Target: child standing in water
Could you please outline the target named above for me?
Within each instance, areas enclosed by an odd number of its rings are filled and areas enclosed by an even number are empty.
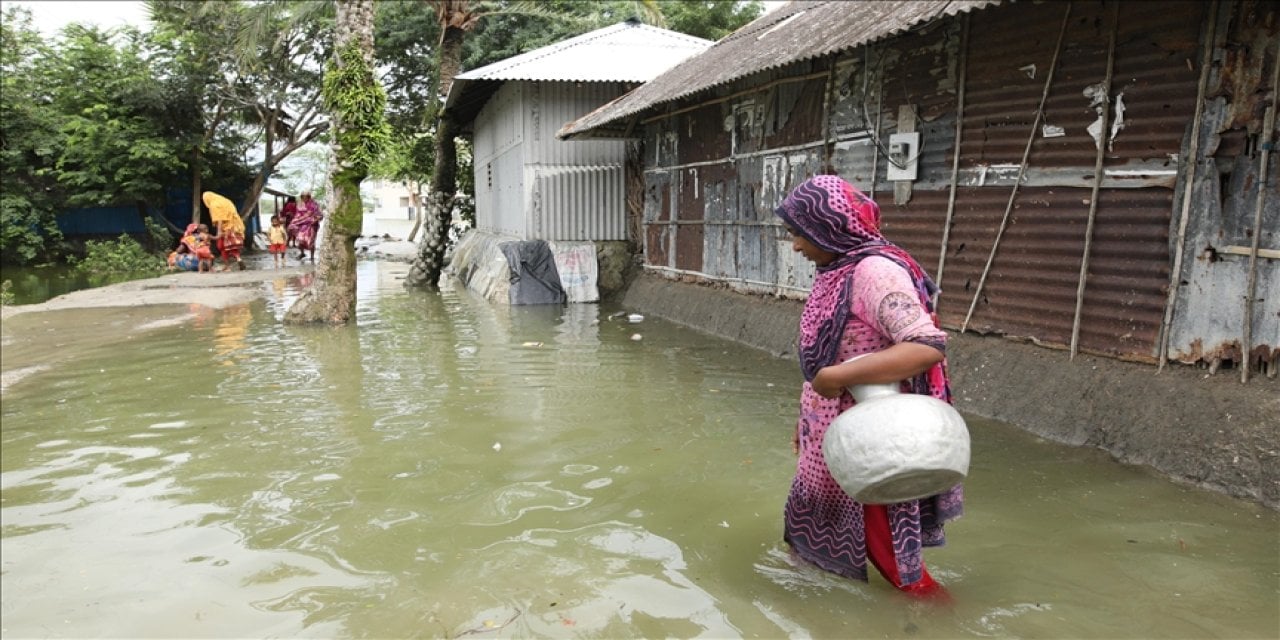
[[[268,235],[269,253],[272,254],[275,268],[280,268],[285,266],[285,256],[287,247],[288,237],[283,221],[279,215],[271,217],[271,227],[268,231]]]

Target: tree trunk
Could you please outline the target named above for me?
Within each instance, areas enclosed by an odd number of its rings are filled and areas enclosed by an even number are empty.
[[[157,248],[148,227],[148,221],[150,217],[147,202],[141,199],[137,199],[135,203],[143,228],[143,232],[145,236],[144,245],[149,250],[157,250]]]
[[[451,116],[441,111],[435,139],[435,164],[425,208],[426,231],[413,264],[405,280],[406,286],[436,288],[443,270],[456,186],[456,174],[457,170],[455,137],[457,133],[457,127]],[[446,95],[460,67],[465,29],[449,16],[440,16],[443,30],[440,48],[440,79],[437,97]]]
[[[192,200],[192,207],[191,224],[197,224],[200,222],[201,214],[202,190],[202,174],[203,154],[200,146],[196,146],[193,151],[193,160],[191,168]]]
[[[360,184],[368,173],[368,166],[353,159],[353,151],[341,142],[363,133],[359,124],[352,123],[340,107],[334,109],[330,122],[333,131],[332,140],[334,158],[329,175],[331,205],[313,284],[286,313],[284,320],[289,324],[346,324],[354,320],[356,303],[356,262],[354,244],[360,233],[363,219],[363,206],[359,191]],[[343,65],[342,54],[353,40],[358,42],[367,73],[361,75],[362,88],[386,99],[372,73],[374,0],[351,0],[336,3],[334,58],[326,74]]]
[[[341,325],[349,323],[354,318],[356,297],[356,260],[354,248],[355,237],[336,230],[336,225],[330,225],[323,235],[313,284],[287,311],[283,321],[287,324],[318,324]]]

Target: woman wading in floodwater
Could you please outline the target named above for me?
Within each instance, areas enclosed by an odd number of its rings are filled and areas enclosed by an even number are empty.
[[[838,176],[823,175],[811,178],[792,191],[775,211],[793,238],[793,249],[816,264],[817,272],[800,321],[799,357],[804,377],[794,444],[800,458],[785,509],[785,539],[802,558],[824,569],[853,579],[868,580],[867,559],[898,589],[917,595],[946,596],[946,590],[932,579],[925,567],[922,547],[943,545],[943,524],[962,513],[962,491],[959,485],[940,495],[889,505],[864,505],[852,499],[833,479],[822,454],[823,437],[833,420],[855,402],[844,389],[853,384],[901,382],[903,392],[929,395],[949,403],[951,399],[945,364],[946,335],[937,324],[930,299],[936,287],[911,256],[879,234],[879,209],[875,202]],[[853,362],[845,361],[861,354],[873,354]]]

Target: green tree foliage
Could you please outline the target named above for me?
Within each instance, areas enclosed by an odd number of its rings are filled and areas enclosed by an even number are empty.
[[[710,40],[718,41],[760,16],[763,12],[763,4],[757,0],[744,1],[732,0],[661,0],[657,3],[666,22],[666,28]]]
[[[105,241],[91,240],[86,243],[86,253],[82,259],[73,260],[76,269],[81,272],[97,276],[109,277],[111,281],[155,276],[165,270],[166,266],[165,260],[149,252],[137,241],[127,235],[122,235],[114,241]]]
[[[176,72],[182,67],[177,51],[160,46],[152,35],[131,28],[107,29],[73,24],[49,40],[34,29],[27,13],[12,8],[4,13],[1,54],[3,90],[0,94],[0,156],[3,160],[3,192],[0,196],[0,260],[25,264],[49,253],[58,240],[57,215],[70,208],[96,206],[134,206],[145,217],[165,203],[170,189],[185,183],[191,168],[190,147],[204,132],[201,122],[202,105],[191,97],[191,79]],[[202,163],[217,168],[222,183],[246,183],[242,148],[214,144]]]
[[[376,6],[375,37],[375,57],[382,68],[381,81],[387,95],[387,120],[393,131],[393,138],[380,163],[374,167],[374,175],[385,177],[425,181],[434,162],[434,131],[439,103],[431,98],[437,93],[437,44],[440,39],[440,25],[428,3],[416,0],[378,2]]]
[[[464,50],[464,69],[474,69],[582,34],[630,19],[709,40],[718,40],[758,17],[763,12],[763,4],[757,0],[650,0],[643,2],[632,0],[599,0],[591,2],[576,0],[545,0],[537,4],[553,17],[512,11],[506,6],[514,3],[500,3],[470,32]]]
[[[188,141],[201,133],[198,119],[190,118],[195,112],[180,92],[174,92],[147,35],[130,28],[107,30],[74,24],[63,30],[57,57],[44,66],[46,77],[52,80],[52,105],[62,116],[62,145],[55,168],[68,207],[87,206],[136,205],[144,218],[152,208],[164,202],[168,188],[183,184],[188,174]]]
[[[259,117],[250,100],[255,91],[250,79],[240,72],[233,43],[247,20],[239,5],[225,4],[220,11],[200,11],[206,3],[193,0],[151,0],[146,4],[152,23],[148,42],[167,100],[166,118],[182,120],[186,127],[176,127],[180,136],[178,140],[188,167],[192,208],[192,223],[201,217],[200,195],[205,190],[234,194],[252,179],[242,160],[250,151],[252,144],[250,134]]]
[[[58,182],[52,170],[60,144],[58,112],[47,107],[50,100],[40,68],[50,55],[49,48],[32,25],[30,13],[24,9],[6,8],[0,25],[0,183],[0,260],[9,263],[28,263],[44,255],[51,243],[60,239],[55,217],[60,205],[56,192]]]
[[[328,127],[320,95],[323,65],[329,54],[333,19],[333,2],[285,0],[200,2],[188,0],[154,0],[147,4],[154,24],[153,39],[170,61],[169,74],[187,101],[188,107],[198,113],[199,134],[187,142],[187,156],[191,157],[193,196],[202,180],[219,178],[215,166],[204,155],[221,149],[241,149],[241,155],[259,158],[246,193],[229,192],[232,197],[241,197],[240,214],[247,217],[269,179],[285,158],[323,135]]]

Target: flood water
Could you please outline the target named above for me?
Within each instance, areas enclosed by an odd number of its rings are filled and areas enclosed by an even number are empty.
[[[593,305],[506,308],[481,301],[464,291],[408,292],[400,286],[407,264],[363,262],[357,326],[338,329],[285,327],[280,320],[298,285],[277,280],[268,299],[116,341],[69,337],[70,328],[148,322],[148,310],[87,310],[18,315],[4,323],[6,371],[43,353],[61,353],[55,364],[12,385],[3,395],[0,489],[0,630],[5,638],[512,637],[657,638],[1275,638],[1280,632],[1280,514],[1258,506],[1171,483],[1140,469],[1118,465],[1101,452],[1046,443],[1007,425],[969,418],[974,450],[964,518],[948,526],[948,546],[925,553],[931,572],[954,596],[951,607],[912,602],[873,574],[870,584],[844,580],[793,560],[781,538],[782,508],[794,467],[790,438],[800,378],[796,364],[652,318],[636,325],[610,317],[618,308]]]

